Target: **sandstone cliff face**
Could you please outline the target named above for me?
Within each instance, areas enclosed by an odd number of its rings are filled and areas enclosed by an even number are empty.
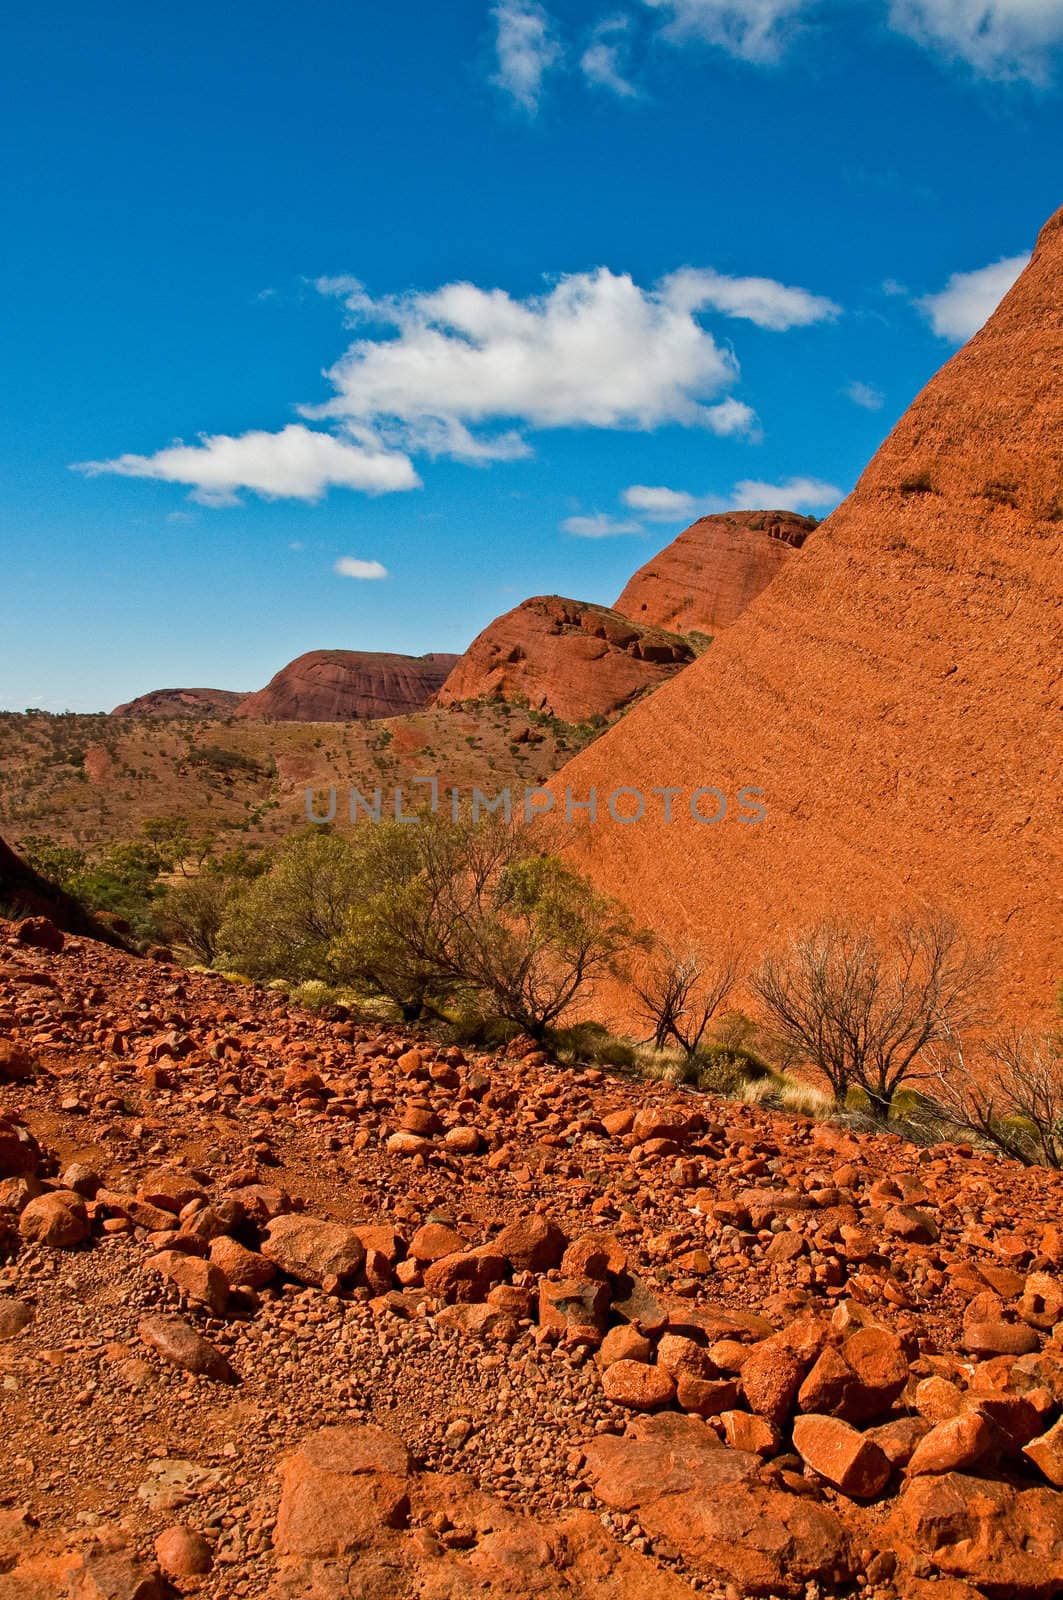
[[[492,622],[461,657],[437,696],[437,705],[448,706],[485,697],[525,703],[531,708],[573,723],[613,715],[644,690],[657,687],[692,660],[694,652],[684,639],[629,619],[605,608],[556,596],[539,596],[528,600]]]
[[[111,714],[117,716],[184,717],[215,718],[231,715],[246,697],[243,693],[209,688],[177,688],[152,691],[115,707]]]
[[[238,717],[327,722],[384,718],[423,709],[443,683],[458,657],[435,653],[419,657],[364,651],[325,650],[308,652],[281,669],[264,689],[244,698],[237,712]]]
[[[698,632],[713,636],[732,624],[778,573],[815,527],[815,519],[784,511],[736,511],[700,518],[634,574],[615,603],[615,609],[626,616],[683,634]]]
[[[1043,230],[1033,261],[988,324],[926,387],[872,461],[853,493],[706,655],[561,771],[554,787],[674,784],[763,787],[768,815],[762,824],[698,825],[681,806],[674,822],[618,827],[606,817],[574,846],[583,866],[661,930],[698,937],[706,893],[711,893],[714,937],[737,932],[752,950],[829,912],[869,919],[920,902],[951,908],[978,931],[1006,936],[1002,996],[1016,1015],[1048,1009],[1063,968],[1063,725],[1063,216],[1062,211]]]

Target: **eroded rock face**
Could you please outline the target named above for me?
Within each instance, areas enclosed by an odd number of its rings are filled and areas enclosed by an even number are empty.
[[[698,633],[712,637],[731,625],[782,569],[816,526],[816,520],[786,511],[737,511],[701,517],[634,574],[616,601],[614,609],[632,619],[683,634]]]
[[[114,708],[111,716],[145,716],[155,718],[193,717],[203,719],[223,718],[232,714],[246,696],[241,692],[209,688],[176,688],[150,691]]]
[[[644,691],[656,688],[695,658],[693,648],[678,636],[588,603],[555,596],[537,596],[493,621],[477,638],[453,668],[435,699],[442,707],[480,699],[496,699],[527,704],[532,709],[575,724],[597,717],[611,717]]]
[[[849,499],[821,524],[757,600],[701,658],[564,767],[553,782],[554,793],[609,793],[617,784],[715,786],[732,795],[744,784],[764,787],[768,815],[761,826],[701,826],[681,806],[667,825],[657,810],[636,828],[604,819],[574,845],[577,863],[669,938],[697,937],[704,903],[689,885],[712,885],[714,935],[765,948],[831,914],[866,921],[910,898],[952,910],[975,935],[1003,935],[1003,1005],[1030,1022],[1053,1009],[1063,934],[1063,898],[1042,888],[1063,879],[1063,831],[1052,799],[1063,787],[1058,666],[1063,657],[1063,322],[1063,211],[1045,227],[1031,263],[985,327],[929,383],[876,455]]]
[[[443,683],[458,658],[452,655],[433,653],[420,657],[381,652],[338,650],[321,650],[305,653],[281,669],[265,688],[242,699],[236,714],[241,717],[296,721],[329,722],[391,717],[423,709]]]

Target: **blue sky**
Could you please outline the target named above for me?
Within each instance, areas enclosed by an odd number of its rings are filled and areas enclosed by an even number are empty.
[[[631,572],[702,509],[770,501],[823,513],[847,489],[909,399],[991,308],[1061,201],[1063,0],[623,0],[618,4],[448,1],[448,5],[256,4],[86,7],[59,1],[11,20],[0,70],[3,170],[6,425],[0,435],[1,707],[95,710],[161,685],[258,688],[290,657],[313,647],[459,651],[490,618],[532,593],[558,592],[610,603]]]

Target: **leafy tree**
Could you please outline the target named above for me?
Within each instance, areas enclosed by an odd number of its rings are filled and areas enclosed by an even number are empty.
[[[498,1015],[514,1022],[538,1039],[569,1010],[576,998],[601,978],[618,972],[620,960],[636,941],[635,930],[626,912],[556,856],[530,855],[507,863],[477,899],[475,912],[461,929],[458,942],[459,960],[467,979],[491,1001]]]
[[[218,946],[252,977],[318,978],[327,970],[330,945],[343,934],[349,913],[362,895],[362,882],[349,843],[340,835],[317,828],[298,835],[281,851],[271,869],[248,883],[247,887],[227,904],[218,936]]]
[[[365,824],[347,838],[317,830],[289,843],[270,871],[229,903],[217,941],[252,976],[328,977],[386,994],[411,1019],[457,995],[475,995],[499,1016],[540,1037],[596,979],[613,970],[635,936],[626,914],[558,858],[538,854],[527,836],[495,819],[476,824],[425,814],[417,824]]]
[[[218,872],[205,872],[195,877],[182,878],[166,889],[159,911],[160,924],[167,939],[186,946],[202,963],[213,964],[219,951],[219,938],[229,905],[237,892],[237,886],[232,879]]]

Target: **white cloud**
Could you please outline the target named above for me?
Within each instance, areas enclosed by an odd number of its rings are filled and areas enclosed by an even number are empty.
[[[748,405],[730,395],[710,405],[711,398],[737,380],[737,360],[697,319],[708,308],[778,331],[834,317],[838,309],[828,299],[763,278],[730,278],[710,270],[686,269],[644,289],[628,275],[602,268],[560,277],[546,293],[519,300],[502,290],[455,282],[432,291],[374,300],[354,279],[319,279],[319,290],[343,297],[353,325],[394,330],[395,337],[358,337],[327,374],[337,393],[325,404],[300,408],[305,417],[337,419],[358,438],[376,437],[392,447],[472,460],[512,459],[529,452],[521,434],[506,424],[542,429],[576,426],[648,430],[667,423],[704,427],[723,436],[756,435],[756,416]]]
[[[971,272],[952,274],[943,290],[923,297],[915,302],[930,322],[936,335],[961,345],[982,327],[1029,262],[1031,256],[1027,253],[1005,259]]]
[[[810,0],[645,0],[646,4],[667,14],[666,36],[678,43],[695,37],[737,58],[756,63],[770,63],[779,59],[801,12],[809,8]]]
[[[877,411],[883,406],[885,397],[882,392],[873,386],[859,380],[854,380],[848,384],[843,392],[853,403],[862,408],[871,411]]]
[[[303,414],[381,428],[390,439],[409,439],[414,449],[431,437],[444,449],[449,438],[461,441],[460,455],[470,453],[469,426],[518,420],[533,428],[587,427],[649,429],[670,422],[734,431],[742,420],[732,407],[720,413],[704,402],[736,379],[737,362],[685,308],[676,307],[661,289],[642,290],[629,276],[603,268],[562,278],[544,295],[523,300],[467,283],[449,284],[434,292],[372,302],[360,289],[345,295],[354,322],[375,321],[397,329],[397,338],[356,340],[328,375],[338,393],[323,406],[306,408]],[[493,454],[500,442],[490,437],[475,441],[480,449]],[[518,453],[512,434],[502,435],[506,455]]]
[[[621,497],[624,503],[648,516],[653,520],[670,521],[695,514],[699,503],[697,497],[685,491],[678,491],[662,486],[635,485],[624,490]]]
[[[630,20],[623,16],[608,17],[598,24],[580,60],[580,67],[586,79],[595,86],[607,89],[622,98],[637,98],[639,91],[627,76],[626,57],[627,35]]]
[[[561,48],[555,36],[551,20],[536,0],[500,0],[493,8],[496,27],[497,71],[492,81],[531,115],[537,111],[545,74],[560,61]]]
[[[744,480],[736,484],[732,493],[732,506],[737,509],[782,509],[796,511],[812,511],[836,505],[843,497],[843,491],[831,484],[822,480],[797,475],[777,484],[754,480]]]
[[[375,299],[351,277],[320,278],[314,287],[343,301],[355,338],[326,375],[334,390],[330,400],[295,408],[306,421],[325,421],[327,429],[292,422],[278,431],[252,430],[237,436],[203,434],[191,445],[179,440],[151,455],[129,453],[76,465],[88,475],[111,474],[185,484],[201,505],[233,505],[243,489],[270,498],[318,499],[334,486],[376,494],[419,487],[412,453],[478,465],[530,456],[529,431],[568,428],[650,431],[668,425],[700,428],[723,437],[761,438],[755,410],[731,392],[739,377],[738,358],[703,324],[711,311],[777,331],[833,318],[839,309],[828,299],[767,278],[730,277],[710,269],[686,268],[645,288],[627,274],[600,267],[551,279],[546,291],[523,299],[465,282]]]
[[[127,453],[114,459],[75,464],[77,469],[92,477],[106,473],[191,485],[192,498],[205,505],[238,504],[237,490],[248,489],[266,498],[318,499],[333,485],[375,494],[415,488],[420,481],[408,456],[381,447],[351,442],[292,423],[278,432],[251,431],[239,436],[202,435],[197,445],[176,443],[149,456]]]
[[[1063,3],[1059,0],[890,0],[889,19],[892,27],[920,44],[971,67],[978,76],[1007,81],[1024,80],[1040,85],[1048,81],[1053,53],[1063,42]]]
[[[663,280],[662,288],[673,305],[691,312],[711,308],[729,317],[747,320],[762,328],[777,331],[833,320],[840,315],[841,308],[827,298],[813,294],[802,288],[787,286],[770,279],[758,277],[730,277],[709,269],[683,268]]]
[[[562,530],[577,537],[590,538],[599,538],[642,533],[644,529],[639,521],[615,518],[605,513],[595,513],[588,515],[578,515],[567,518],[561,524]]]
[[[1049,81],[1054,56],[1063,42],[1063,0],[886,0],[885,7],[890,27],[945,60],[966,64],[978,77],[1006,81],[1027,81],[1041,86]],[[696,39],[723,50],[735,58],[762,65],[777,62],[800,27],[802,16],[822,10],[822,0],[644,0],[645,4],[666,17],[664,36],[678,45]]]
[[[621,493],[622,502],[652,521],[661,522],[693,521],[696,517],[739,509],[783,509],[797,511],[808,511],[836,505],[843,498],[843,492],[833,485],[818,479],[797,476],[776,484],[755,480],[741,480],[727,497],[713,494],[696,495],[662,486],[632,485]]]
[[[360,580],[381,580],[387,578],[388,574],[386,567],[376,560],[365,560],[350,556],[343,556],[335,562],[333,569],[337,575]]]

